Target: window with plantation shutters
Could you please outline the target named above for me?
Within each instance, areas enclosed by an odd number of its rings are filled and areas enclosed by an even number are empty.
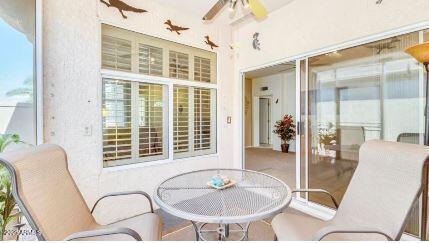
[[[106,24],[102,24],[102,68],[108,70],[115,70],[129,72],[151,76],[161,77],[215,84],[217,79],[216,65],[217,61],[216,53],[209,51],[146,35],[112,26]]]
[[[153,84],[139,84],[139,157],[143,158],[155,156],[161,156],[165,153],[163,137],[164,133],[164,94],[163,85]]]
[[[194,150],[204,150],[211,149],[211,135],[212,137],[211,130],[211,93],[210,89],[196,88],[194,90]]]
[[[132,48],[131,41],[114,37],[103,35],[102,40],[102,67],[104,68],[123,71],[131,71],[131,65],[132,67],[131,60]]]
[[[174,102],[174,115],[173,119],[174,133],[174,153],[177,154],[189,152],[189,147],[190,143],[189,138],[190,138],[189,133],[190,130],[189,125],[189,88],[182,86],[175,86],[174,89],[174,98],[173,96]]]
[[[141,163],[152,165],[152,163],[167,163],[174,160],[216,153],[217,126],[216,119],[216,94],[217,90],[216,77],[216,53],[188,46],[108,25],[102,24],[102,68],[101,72],[103,80],[102,100],[103,162],[103,167],[110,167]]]
[[[142,74],[154,76],[162,76],[163,74],[163,52],[162,48],[160,48],[148,45],[143,44],[139,44],[139,72]]]
[[[194,58],[194,80],[197,81],[210,83],[211,81],[211,66],[210,59],[209,59],[196,56]]]
[[[131,83],[117,80],[105,79],[103,83],[103,159],[108,165],[111,161],[132,159],[132,150],[131,146],[132,142],[131,101]]]
[[[171,78],[184,79],[186,80],[189,79],[189,55],[187,54],[174,51],[170,51],[169,54],[169,70],[170,76]]]

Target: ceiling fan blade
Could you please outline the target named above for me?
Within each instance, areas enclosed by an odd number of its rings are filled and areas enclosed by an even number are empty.
[[[268,13],[266,9],[262,3],[261,4],[260,0],[249,0],[249,6],[252,12],[255,16],[258,19],[262,19],[266,17],[267,17]]]
[[[230,0],[219,0],[208,12],[203,18],[203,20],[212,20],[220,11],[229,1]]]

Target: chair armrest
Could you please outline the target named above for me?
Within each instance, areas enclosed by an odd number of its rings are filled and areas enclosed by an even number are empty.
[[[329,195],[334,204],[336,209],[338,209],[339,205],[337,201],[333,195],[329,192],[325,190],[321,189],[296,189],[291,192],[293,193],[301,192],[314,193],[321,193]]]
[[[153,204],[150,195],[145,192],[141,191],[130,191],[128,192],[122,192],[110,193],[103,196],[96,201],[92,209],[91,208],[91,213],[93,213],[93,212],[100,201],[106,198],[111,197],[121,196],[130,195],[141,195],[147,198],[149,202],[150,206],[151,212],[154,213]]]
[[[81,239],[94,237],[105,236],[121,234],[128,235],[135,239],[137,241],[142,241],[142,239],[139,234],[135,231],[131,229],[127,228],[113,228],[109,229],[102,229],[87,231],[85,231],[74,233],[65,238],[64,241],[68,241],[77,240]]]
[[[362,233],[360,234],[372,233],[381,235],[385,237],[390,241],[393,241],[393,238],[391,237],[386,233],[377,228],[360,226],[354,227],[346,226],[348,227],[336,226],[327,226],[318,231],[314,237],[313,236],[313,241],[320,241],[327,236],[334,233],[345,234],[357,234]]]

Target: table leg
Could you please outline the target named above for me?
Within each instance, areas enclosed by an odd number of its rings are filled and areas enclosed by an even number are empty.
[[[218,232],[218,240],[221,241],[226,241],[226,240],[229,235],[229,225],[223,224],[219,224],[217,232]]]
[[[249,231],[250,223],[251,222],[247,223],[244,229],[244,236],[243,240],[246,241],[250,240],[249,239]]]
[[[196,235],[196,241],[199,241],[200,239],[199,233],[199,229],[197,223],[193,221],[191,221],[194,227]]]
[[[206,239],[204,235],[203,237],[203,233],[207,234],[208,233],[212,233],[218,236],[218,241],[227,241],[230,236],[231,232],[238,232],[242,233],[242,237],[241,237],[240,241],[247,241],[249,238],[249,230],[250,222],[245,224],[246,225],[238,224],[234,224],[240,228],[238,229],[232,229],[230,228],[230,224],[218,224],[216,229],[206,229],[205,227],[210,224],[204,223],[200,224],[199,226],[197,222],[195,222],[191,221],[194,227],[196,234],[196,241],[206,241]]]

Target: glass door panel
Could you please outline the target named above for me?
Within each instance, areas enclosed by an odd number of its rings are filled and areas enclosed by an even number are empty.
[[[36,0],[1,0],[0,3],[0,134],[18,134],[22,140],[30,144],[36,144],[36,104],[35,99],[36,95],[35,91],[35,59],[34,55],[35,51],[36,5]]]
[[[299,142],[299,149],[297,152],[297,171],[297,175],[299,175],[297,182],[297,186],[299,185],[300,188],[307,188],[307,167],[308,153],[307,144],[308,146],[307,137],[307,121],[308,123],[307,114],[307,82],[307,59],[297,61],[297,67],[299,67],[297,70],[297,108],[297,117],[299,118],[297,138],[297,142]],[[299,193],[300,198],[307,199],[307,193]]]
[[[308,163],[308,188],[320,188],[330,191],[340,202],[358,164],[359,147],[366,141],[376,139],[422,144],[423,140],[424,124],[424,93],[422,68],[409,56],[404,51],[407,47],[417,44],[423,40],[420,32],[415,32],[388,39],[312,57],[308,59]],[[322,195],[310,195],[309,200],[328,207],[333,207],[329,198]],[[410,233],[418,234],[418,207],[415,207],[412,222],[407,229]]]

